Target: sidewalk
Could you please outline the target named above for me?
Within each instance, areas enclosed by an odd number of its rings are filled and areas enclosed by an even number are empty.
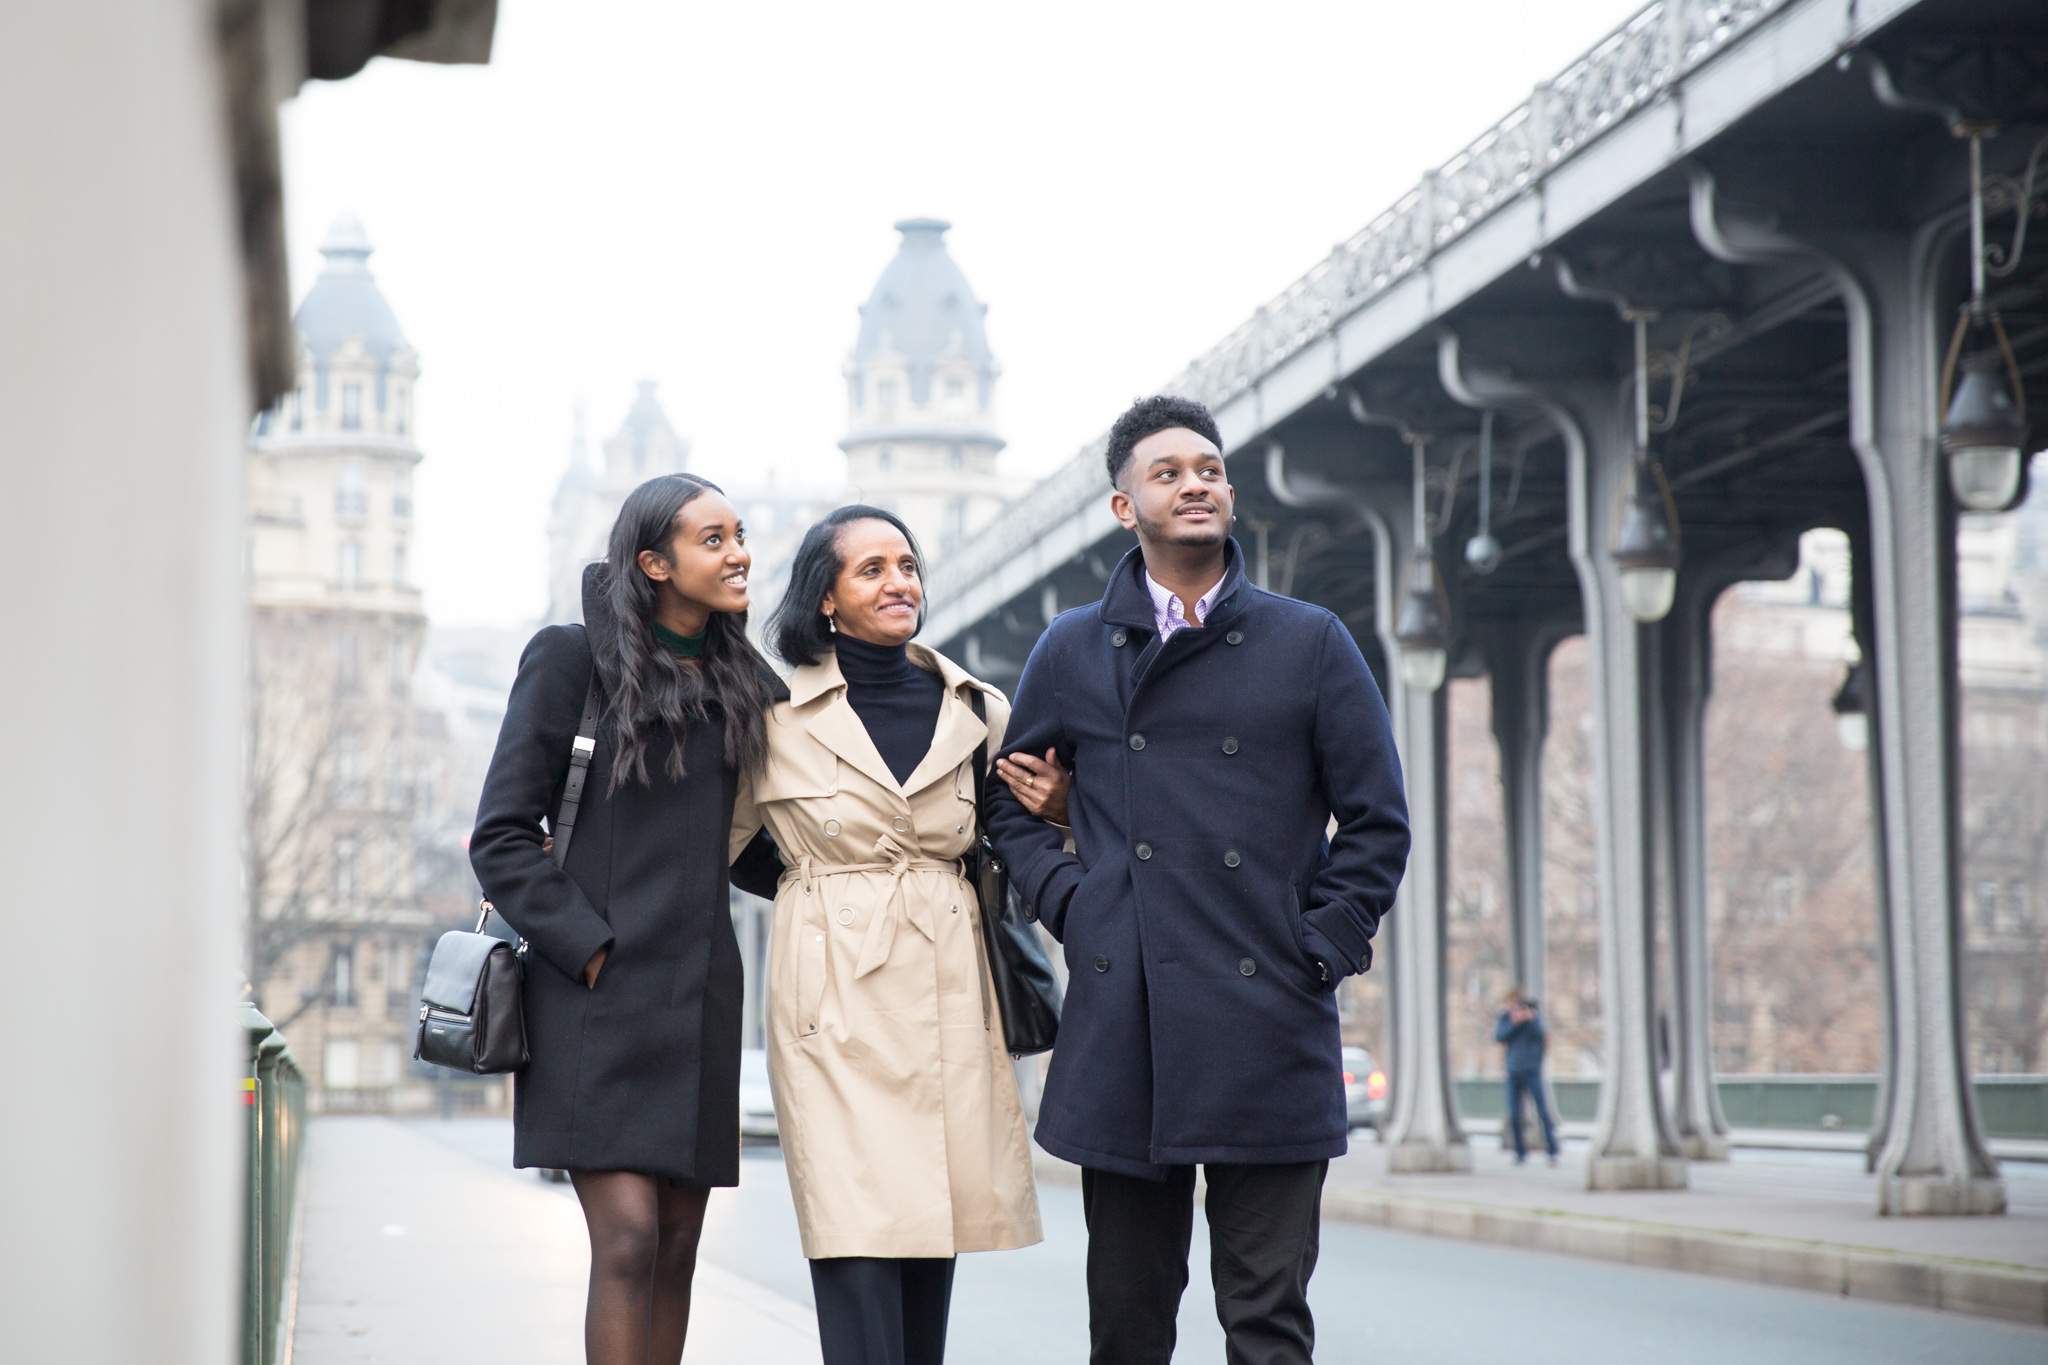
[[[1669,1191],[1592,1192],[1585,1189],[1585,1147],[1574,1142],[1554,1170],[1539,1155],[1520,1168],[1492,1140],[1473,1139],[1474,1171],[1468,1174],[1389,1175],[1385,1149],[1363,1132],[1355,1134],[1349,1154],[1331,1163],[1323,1204],[1325,1217],[1433,1235],[1703,1274],[2035,1324],[2048,1323],[2048,1178],[2033,1168],[2007,1171],[2008,1214],[1983,1218],[1881,1218],[1875,1212],[1875,1181],[1853,1157],[1826,1153],[1740,1153],[1733,1162],[1689,1164],[1690,1189]],[[1078,1183],[1078,1169],[1039,1152],[1039,1177]]]
[[[589,1255],[581,1216],[574,1201],[522,1174],[497,1170],[398,1121],[377,1117],[322,1117],[308,1130],[293,1365],[446,1365],[484,1360],[494,1365],[554,1365],[582,1358],[583,1302]],[[809,1309],[701,1260],[696,1276],[688,1359],[736,1365],[795,1365],[819,1360],[815,1319]]]

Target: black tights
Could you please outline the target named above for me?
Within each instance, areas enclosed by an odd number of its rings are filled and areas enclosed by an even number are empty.
[[[692,1281],[709,1190],[672,1188],[664,1178],[629,1172],[571,1171],[571,1179],[585,1216],[592,1248],[585,1331],[587,1365],[680,1365],[688,1325]]]

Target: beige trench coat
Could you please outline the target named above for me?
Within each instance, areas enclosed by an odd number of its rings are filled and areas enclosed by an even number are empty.
[[[765,822],[788,864],[775,900],[768,989],[770,1074],[778,1122],[806,1257],[932,1257],[1026,1246],[1042,1240],[1028,1138],[979,939],[976,899],[958,864],[976,834],[971,758],[978,745],[996,750],[1010,711],[1006,699],[931,650],[911,644],[912,661],[942,675],[946,690],[931,749],[905,784],[897,784],[849,702],[835,656],[796,671],[768,718],[769,758],[762,774],[742,778],[732,834],[735,855]],[[983,691],[987,726],[971,711],[970,689]]]

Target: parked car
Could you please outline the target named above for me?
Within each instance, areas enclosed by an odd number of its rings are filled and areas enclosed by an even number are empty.
[[[760,1049],[745,1049],[741,1055],[740,1094],[740,1133],[743,1141],[777,1141],[779,1134],[768,1070],[767,1053]]]
[[[1349,1128],[1369,1127],[1378,1132],[1385,1117],[1388,1088],[1386,1073],[1378,1065],[1367,1050],[1357,1047],[1343,1047],[1342,1053]]]

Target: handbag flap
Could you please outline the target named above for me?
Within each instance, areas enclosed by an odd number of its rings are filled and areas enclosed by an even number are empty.
[[[431,957],[422,991],[422,1000],[428,1005],[466,1015],[472,1014],[480,982],[491,954],[497,950],[512,951],[501,939],[485,934],[457,930],[443,933]]]

